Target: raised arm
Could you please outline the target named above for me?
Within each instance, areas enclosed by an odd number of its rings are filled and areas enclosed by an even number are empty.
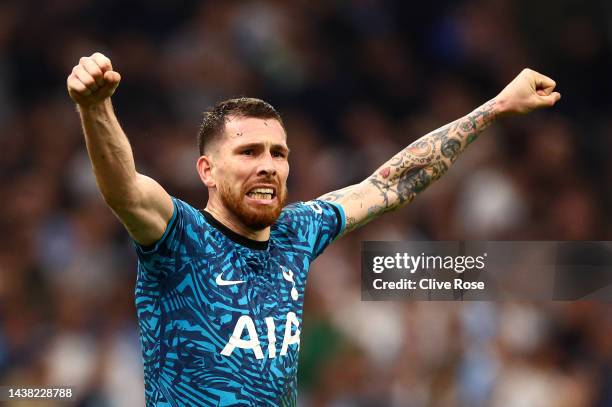
[[[556,85],[553,80],[530,69],[525,69],[496,97],[465,116],[420,138],[401,151],[380,167],[369,177],[360,183],[324,195],[318,199],[339,203],[344,209],[346,220],[345,234],[383,214],[394,210],[412,201],[417,195],[445,173],[469,144],[475,140],[479,134],[500,117],[527,113],[538,108],[553,106],[560,98],[560,94],[553,91]]]
[[[110,98],[119,84],[120,76],[118,72],[114,71],[110,59],[99,53],[94,53],[91,57],[82,57],[67,79],[67,84],[69,95],[77,105],[81,120],[88,152],[99,188],[106,202],[121,221],[134,239],[141,244],[146,245],[153,243],[162,236],[173,213],[173,204],[169,195],[156,181],[137,172],[129,142],[114,113]]]

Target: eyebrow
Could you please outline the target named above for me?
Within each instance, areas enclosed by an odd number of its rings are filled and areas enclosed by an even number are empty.
[[[235,150],[250,149],[260,148],[264,146],[264,143],[251,143],[247,144],[242,144],[236,147]],[[271,149],[272,150],[280,150],[285,152],[288,154],[290,153],[290,149],[287,147],[281,144],[272,144]]]

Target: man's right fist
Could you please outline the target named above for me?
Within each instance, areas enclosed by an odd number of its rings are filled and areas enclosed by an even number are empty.
[[[87,107],[97,104],[112,96],[119,83],[121,78],[118,72],[113,71],[112,65],[110,59],[100,53],[96,52],[89,57],[83,57],[79,59],[79,64],[74,67],[71,74],[67,77],[67,86],[70,97],[80,106]]]

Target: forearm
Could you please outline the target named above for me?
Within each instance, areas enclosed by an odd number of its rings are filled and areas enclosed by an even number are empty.
[[[477,138],[479,134],[495,121],[498,117],[529,113],[535,109],[554,106],[561,98],[560,93],[554,91],[556,85],[555,81],[530,69],[525,69],[493,99],[464,117],[422,137],[393,157],[372,175],[361,183],[324,195],[320,199],[336,202],[342,206],[346,217],[346,233],[382,214],[393,210],[413,200],[415,196],[445,174],[465,148]]]
[[[444,175],[463,151],[500,115],[500,109],[495,99],[486,103],[469,114],[420,138],[398,153],[374,172],[370,177],[358,184],[324,195],[320,199],[339,203],[344,209],[347,221],[344,233],[347,233],[381,215],[394,210],[412,201],[416,195],[426,189],[430,184]]]
[[[114,113],[110,98],[101,103],[88,107],[79,107],[79,110],[87,148],[99,189],[107,202],[111,205],[122,205],[137,198],[133,196],[136,190],[133,186],[135,184],[137,175],[131,146]]]
[[[411,144],[393,157],[364,182],[368,183],[378,190],[382,206],[386,210],[391,210],[409,202],[433,182],[445,174],[459,156],[479,135],[483,131],[493,123],[499,113],[495,98],[465,116],[422,137]]]

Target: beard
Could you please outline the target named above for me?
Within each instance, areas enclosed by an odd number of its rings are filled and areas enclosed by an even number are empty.
[[[254,230],[260,230],[272,225],[279,217],[287,197],[287,190],[286,185],[277,185],[276,202],[274,205],[249,205],[246,201],[246,194],[249,188],[245,185],[242,189],[232,189],[230,185],[224,184],[219,184],[219,190],[220,198],[223,205],[244,225]],[[269,184],[276,184],[273,180],[266,179],[257,181]]]

